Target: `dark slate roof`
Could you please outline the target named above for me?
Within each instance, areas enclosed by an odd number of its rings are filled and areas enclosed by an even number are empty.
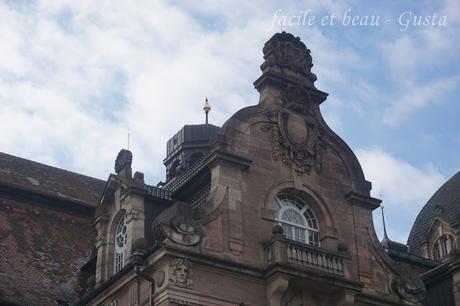
[[[84,204],[95,207],[97,204],[104,188],[106,182],[98,179],[54,167],[0,152],[0,185],[31,191],[43,195],[55,198]]]
[[[381,243],[384,248],[388,250],[393,250],[398,252],[407,253],[407,251],[408,247],[404,244],[394,241],[390,240],[389,238],[385,236]]]
[[[70,214],[45,207],[30,205],[14,199],[5,199],[0,197],[0,305],[56,305],[55,299],[66,301],[73,306],[80,298],[85,288],[85,279],[80,270],[86,263],[95,243],[96,233],[91,224],[92,217]]]
[[[444,218],[453,223],[458,217],[460,213],[460,171],[453,176],[443,185],[442,185],[428,201],[418,215],[410,232],[408,240],[409,252],[421,256],[421,246],[424,241],[424,239],[426,232],[429,228],[435,217],[441,213]]]
[[[212,124],[199,124],[195,125],[186,125],[181,129],[172,137],[168,140],[167,145],[167,156],[169,156],[176,150],[181,146],[185,144],[198,143],[207,143],[212,140],[215,139],[220,127],[216,126]]]

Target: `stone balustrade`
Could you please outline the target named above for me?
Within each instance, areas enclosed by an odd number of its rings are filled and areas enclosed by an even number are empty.
[[[284,238],[274,238],[267,247],[268,260],[270,264],[279,264],[292,265],[298,268],[312,269],[330,273],[341,276],[345,276],[346,262],[349,258],[347,255],[313,246],[301,243]]]

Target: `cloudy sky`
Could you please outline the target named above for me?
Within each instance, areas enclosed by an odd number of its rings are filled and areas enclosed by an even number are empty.
[[[373,182],[373,195],[384,199],[390,237],[396,240],[405,241],[416,214],[434,191],[448,178],[460,169],[460,62],[458,54],[460,43],[460,6],[457,0],[433,1],[377,1],[368,6],[366,1],[282,1],[218,1],[18,1],[0,1],[0,151],[104,179],[112,170],[116,153],[127,144],[127,133],[131,135],[130,147],[134,155],[133,168],[145,172],[149,184],[155,184],[164,178],[163,160],[166,140],[185,124],[203,122],[202,103],[207,95],[213,108],[210,117],[211,122],[220,125],[239,108],[257,103],[258,95],[252,84],[260,74],[259,66],[262,62],[262,46],[283,24],[283,29],[301,37],[312,52],[318,88],[331,94],[321,108],[326,121],[355,151],[364,169],[366,178]],[[376,218],[378,233],[382,225]]]

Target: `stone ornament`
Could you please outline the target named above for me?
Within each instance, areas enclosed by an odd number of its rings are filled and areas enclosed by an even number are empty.
[[[284,166],[293,167],[297,175],[310,174],[312,170],[319,174],[321,170],[322,153],[326,150],[326,145],[323,139],[324,131],[318,122],[316,113],[308,101],[309,98],[308,93],[295,86],[288,86],[284,91],[279,99],[281,107],[278,111],[266,110],[265,112],[268,122],[263,125],[262,130],[268,132],[272,146],[272,156],[274,160],[281,160]]]
[[[176,286],[187,288],[191,287],[193,284],[193,275],[192,266],[191,262],[187,259],[181,258],[174,258],[170,263],[170,277],[169,279],[170,283]]]
[[[313,66],[310,51],[300,39],[289,33],[284,32],[275,34],[265,45],[263,49],[264,57],[264,63],[260,66],[263,72],[272,69],[279,73],[296,78],[300,77],[308,83],[309,87],[314,87],[313,83],[317,80],[317,76],[310,71]]]
[[[412,273],[404,271],[408,273],[401,273],[401,275],[394,278],[392,282],[392,287],[402,299],[410,303],[420,303],[425,299],[426,289],[422,280],[418,277]]]
[[[204,231],[202,226],[193,217],[193,210],[187,203],[181,202],[177,202],[171,206],[169,210],[159,216],[153,225],[153,230],[157,235],[159,240],[163,241],[166,238],[177,244],[185,246],[193,246],[199,244],[202,239]]]
[[[201,225],[186,219],[184,216],[177,216],[168,224],[161,224],[160,227],[165,236],[175,243],[186,246],[191,246],[196,245],[200,243],[203,236],[203,229]]]
[[[158,287],[162,287],[165,282],[165,272],[163,271],[156,271],[158,272],[154,272],[153,277],[155,281],[155,286]]]
[[[119,174],[123,169],[128,168],[130,169],[132,164],[133,155],[132,155],[131,151],[124,149],[122,149],[118,154],[116,159],[115,161],[115,165],[114,169],[117,174]]]

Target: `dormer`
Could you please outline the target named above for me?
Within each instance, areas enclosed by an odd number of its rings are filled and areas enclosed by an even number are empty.
[[[424,242],[422,248],[423,256],[432,260],[441,262],[445,260],[451,251],[455,248],[456,242],[456,236],[455,232],[449,222],[442,217],[442,214],[438,214],[434,219],[429,226],[424,238]]]
[[[146,239],[149,245],[155,245],[148,225],[156,215],[169,204],[169,195],[167,191],[145,184],[143,173],[135,172],[133,176],[131,167],[132,159],[132,153],[124,149],[119,152],[115,162],[115,174],[111,174],[108,179],[103,193],[95,214],[94,226],[97,232],[96,246],[97,254],[97,259],[95,280],[96,287],[124,269],[128,265],[134,242],[141,238]]]

